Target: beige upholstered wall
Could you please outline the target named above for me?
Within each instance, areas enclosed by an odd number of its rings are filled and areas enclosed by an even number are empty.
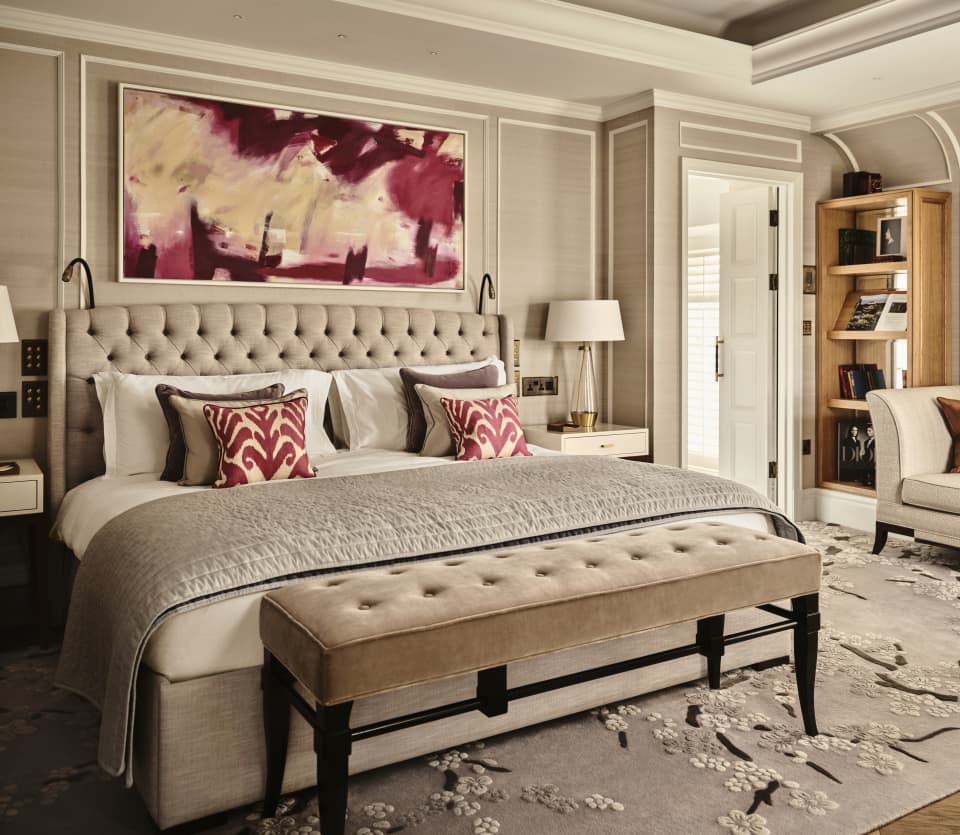
[[[487,304],[487,312],[505,311],[516,318],[522,345],[523,375],[559,375],[566,387],[573,367],[566,354],[542,341],[545,304],[551,298],[593,297],[597,291],[595,231],[599,202],[597,147],[599,125],[561,117],[357,85],[211,62],[0,29],[0,101],[7,115],[0,140],[0,283],[10,286],[21,339],[46,336],[47,314],[62,298],[66,307],[77,305],[77,285],[60,285],[59,274],[66,261],[83,251],[94,268],[98,306],[160,301],[248,300],[413,306],[475,311],[481,276],[488,270],[498,283],[498,300]],[[116,172],[117,84],[122,82],[460,130],[467,132],[467,291],[444,293],[235,286],[148,285],[116,282],[117,190]],[[45,428],[43,419],[0,420],[0,457],[20,455],[45,459]],[[563,396],[521,400],[523,420],[534,423],[560,414],[567,408]],[[20,389],[18,348],[0,344],[0,391]]]

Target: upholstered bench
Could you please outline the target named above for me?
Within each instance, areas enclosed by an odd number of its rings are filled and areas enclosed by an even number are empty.
[[[260,609],[260,630],[265,649],[263,683],[267,760],[265,814],[273,814],[279,799],[286,756],[291,704],[314,726],[322,833],[332,835],[344,832],[349,754],[352,741],[475,710],[492,717],[507,712],[509,701],[692,654],[706,656],[710,687],[718,687],[723,646],[792,628],[797,682],[805,733],[817,734],[813,694],[819,624],[820,554],[807,545],[727,524],[689,522],[561,542],[551,542],[372,569],[291,584],[266,594]],[[602,641],[674,623],[697,620],[696,643],[524,686],[508,687],[507,665],[522,659]],[[477,672],[477,697],[357,728],[349,727],[352,702],[377,693]],[[724,612],[756,606],[777,617],[772,623],[724,636]],[[787,598],[792,600],[791,610],[774,604]]]

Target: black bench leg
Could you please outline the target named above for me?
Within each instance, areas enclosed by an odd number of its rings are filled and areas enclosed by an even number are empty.
[[[275,816],[281,793],[288,747],[291,706],[284,690],[292,684],[292,676],[270,653],[265,651],[261,679],[263,694],[263,722],[266,745],[266,784],[263,809],[264,818]]]
[[[720,689],[721,661],[725,651],[724,640],[724,631],[725,615],[721,614],[699,620],[697,624],[697,643],[700,649],[700,653],[707,658],[709,688],[714,689]]]
[[[317,777],[321,831],[323,835],[344,835],[348,793],[348,771],[351,748],[351,734],[349,723],[352,701],[337,705],[317,707],[317,723],[314,733],[314,745],[317,756]]]
[[[818,734],[815,712],[814,694],[818,648],[818,637],[820,626],[820,618],[817,593],[792,599],[792,608],[796,623],[794,631],[794,660],[799,698],[805,733],[810,737]]]

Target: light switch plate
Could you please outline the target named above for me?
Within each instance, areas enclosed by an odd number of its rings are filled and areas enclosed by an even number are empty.
[[[17,394],[14,390],[7,392],[0,392],[0,419],[16,418],[17,402]]]
[[[21,416],[25,418],[40,418],[47,417],[48,409],[48,386],[47,381],[23,381],[21,396]]]
[[[23,339],[21,343],[21,377],[45,377],[48,373],[48,339]]]

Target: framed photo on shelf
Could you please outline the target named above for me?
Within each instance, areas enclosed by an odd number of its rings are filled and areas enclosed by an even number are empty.
[[[840,420],[837,425],[837,477],[839,481],[857,483],[873,487],[875,483],[876,454],[874,430],[870,420]]]
[[[816,294],[816,267],[812,265],[804,265],[802,274],[803,276],[803,294]]]
[[[877,248],[876,253],[878,257],[895,258],[902,258],[906,256],[905,248],[903,218],[899,217],[878,218],[877,239]]]

